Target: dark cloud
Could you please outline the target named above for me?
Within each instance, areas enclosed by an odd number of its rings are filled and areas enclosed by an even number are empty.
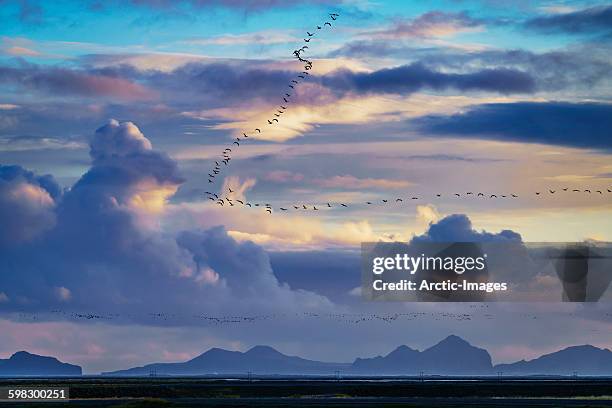
[[[521,235],[511,230],[504,230],[498,233],[492,233],[485,231],[478,231],[473,228],[471,221],[466,214],[452,214],[435,223],[431,223],[428,229],[423,235],[413,237],[412,242],[416,243],[431,242],[447,243],[450,242],[489,242],[508,241],[521,242]]]
[[[501,140],[553,144],[578,147],[608,149],[612,148],[609,131],[612,127],[612,105],[595,103],[537,102],[520,102],[518,103],[477,105],[463,113],[448,116],[430,115],[413,120],[412,124],[423,133],[474,137]]]
[[[486,91],[506,94],[515,93],[532,93],[535,88],[535,80],[523,71],[501,68],[480,70],[472,73],[446,73],[432,70],[420,63],[415,63],[394,68],[383,69],[369,73],[355,72],[344,70],[337,71],[322,78],[322,83],[326,86],[340,91],[362,93],[383,93],[406,94],[416,92],[422,89],[430,89],[441,91],[452,89],[463,91]]]
[[[609,46],[602,44],[581,44],[580,47],[548,51],[540,53],[520,49],[510,50],[489,50],[469,52],[463,52],[442,48],[418,48],[400,43],[394,43],[387,41],[358,41],[351,42],[332,52],[331,57],[346,56],[357,58],[370,58],[391,57],[405,59],[422,64],[431,69],[450,71],[505,68],[522,71],[530,75],[534,80],[538,90],[558,90],[570,88],[591,88],[595,85],[612,78],[612,64],[608,56],[612,51]]]
[[[567,33],[574,34],[612,32],[612,5],[602,5],[567,13],[548,15],[530,19],[525,23],[525,27],[532,30],[545,33]]]

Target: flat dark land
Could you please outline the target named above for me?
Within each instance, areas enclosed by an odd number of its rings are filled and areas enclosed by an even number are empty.
[[[90,378],[68,379],[0,379],[0,386],[39,387],[64,386],[70,388],[71,401],[67,403],[37,402],[27,403],[0,402],[1,407],[15,407],[19,406],[38,407],[66,406],[77,407],[194,407],[199,406],[222,407],[406,407],[501,407],[510,406],[533,407],[612,407],[612,379],[428,379],[424,381],[417,379],[391,379],[374,381],[351,379],[340,380],[286,379],[227,380],[204,378],[159,378]]]

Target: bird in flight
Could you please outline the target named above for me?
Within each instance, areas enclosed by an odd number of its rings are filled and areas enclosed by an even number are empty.
[[[259,133],[261,133],[261,129],[257,128],[255,130]]]
[[[327,22],[323,25],[329,25],[331,28],[331,23],[329,22]]]
[[[230,188],[228,188],[229,192],[230,193],[234,193],[234,191]]]
[[[311,33],[307,31],[307,35],[310,37],[312,37],[314,34],[315,33]]]

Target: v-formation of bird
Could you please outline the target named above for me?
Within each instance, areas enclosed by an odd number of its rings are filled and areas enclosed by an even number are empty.
[[[381,206],[392,204],[401,204],[407,202],[430,199],[434,197],[416,196],[408,197],[386,198],[376,201],[366,201],[362,203],[337,203],[311,204],[297,203],[282,207],[275,207],[280,211],[318,211],[323,209],[342,208],[361,205],[372,206],[376,205]],[[249,208],[260,208],[270,214],[276,209],[269,203],[253,203],[246,201],[232,198],[231,194],[235,192],[230,188],[224,197],[212,192],[205,192],[211,201],[222,207],[233,207],[237,205]],[[435,198],[441,198],[445,196],[457,199],[473,197],[479,199],[514,199],[519,198],[519,195],[514,193],[499,194],[493,194],[481,192],[466,192],[464,193],[443,194],[439,193],[435,194]],[[582,193],[594,196],[603,196],[612,193],[612,187],[602,190],[580,189],[571,189],[567,187],[562,189],[562,192],[571,193]],[[552,197],[559,197],[557,190],[549,189],[546,191],[537,191],[534,193],[536,197],[541,197],[545,194]]]
[[[288,109],[287,105],[291,103],[292,93],[297,85],[309,75],[313,66],[312,62],[303,56],[310,47],[306,44],[300,48],[293,51],[293,56],[303,64],[303,71],[292,80],[288,85],[289,91],[285,92],[282,97],[283,103],[279,105],[279,109],[273,113],[274,117],[266,120],[268,126],[280,123],[279,119]],[[215,166],[208,175],[208,183],[213,184],[217,176],[221,173],[222,169],[221,165],[228,166],[231,160],[233,149],[237,148],[250,137],[246,132],[242,132],[242,137],[236,137],[231,146],[223,150],[221,159],[215,161]],[[310,44],[311,39],[315,36],[316,30],[320,30],[326,26],[333,27],[329,21],[322,26],[317,26],[313,32],[307,31],[306,36],[303,41]],[[335,21],[340,14],[335,13],[330,13],[330,18]],[[262,133],[262,128],[255,128],[252,132]]]
[[[303,45],[302,47],[293,51],[293,56],[304,65],[304,70],[288,84],[289,91],[282,96],[283,103],[279,107],[267,121],[267,126],[273,126],[281,122],[283,114],[287,111],[293,91],[298,84],[308,76],[313,66],[312,62],[303,56],[306,52],[308,45]],[[207,192],[208,199],[221,206],[233,207],[237,205],[250,208],[262,208],[270,214],[275,210],[269,203],[252,203],[226,196],[222,197],[215,193]],[[221,159],[215,162],[215,166],[209,175],[208,182],[213,183],[222,170],[221,164],[228,166],[231,160],[233,150],[239,147],[250,136],[244,131],[242,137],[238,137],[233,141],[232,146],[223,150]],[[295,210],[302,211],[306,210],[317,211],[324,208],[328,209],[336,207],[346,208],[350,206],[345,203],[326,203],[322,205],[304,204],[294,204],[284,207],[278,207],[278,210],[283,211]],[[455,198],[467,198],[471,196],[484,199],[514,199],[519,197],[516,193],[498,194],[492,194],[481,192],[467,192],[462,194],[458,193],[447,194]],[[404,198],[391,198],[378,201],[366,201],[362,203],[368,206],[377,205],[386,205],[390,203],[400,204],[405,201],[411,201],[425,199],[425,197],[413,196]],[[564,192],[578,192],[603,195],[605,191],[612,193],[612,189],[600,190],[562,188]],[[328,20],[323,26],[317,25],[315,30],[306,32],[305,43],[309,43],[316,34],[317,30],[321,30],[326,26],[333,26]],[[552,189],[542,192],[538,191],[534,194],[540,197],[544,194],[554,195],[557,191]],[[333,22],[338,18],[339,14],[331,12],[330,17]],[[252,130],[258,134],[262,133],[263,126]],[[443,194],[437,193],[434,198],[441,198]],[[352,206],[360,203],[351,203]],[[229,193],[234,193],[230,188]]]

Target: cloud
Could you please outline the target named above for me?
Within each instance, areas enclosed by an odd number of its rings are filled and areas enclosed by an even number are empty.
[[[237,242],[221,227],[204,230],[186,230],[175,235],[161,228],[159,215],[166,211],[166,201],[183,182],[175,161],[153,148],[150,142],[133,123],[111,120],[95,132],[90,143],[91,168],[63,195],[49,176],[37,176],[18,167],[0,167],[0,219],[3,225],[2,236],[11,242],[0,242],[3,254],[0,270],[0,289],[11,302],[2,302],[3,311],[40,311],[55,307],[81,312],[85,310],[119,314],[128,320],[146,322],[151,311],[180,312],[185,315],[172,324],[191,324],[195,313],[225,314],[230,313],[271,313],[277,310],[321,310],[332,305],[326,298],[304,291],[295,291],[277,281],[264,249],[251,242]],[[19,242],[11,231],[26,231],[33,226],[41,228],[43,215],[54,221],[36,234],[36,240]],[[237,188],[243,193],[252,182],[246,181]]]
[[[12,245],[33,240],[54,226],[56,220],[54,209],[57,200],[61,194],[61,190],[59,186],[51,176],[38,176],[18,166],[0,166],[0,226],[0,246]]]
[[[423,14],[413,19],[404,19],[394,22],[391,27],[383,30],[371,31],[360,34],[364,36],[383,39],[422,38],[443,37],[450,36],[467,31],[474,31],[482,29],[483,25],[483,21],[472,17],[466,12],[452,13],[454,12],[432,11]]]
[[[277,171],[272,171],[266,174],[264,177],[265,180],[274,182],[279,183],[296,182],[300,182],[304,179],[304,175],[302,174],[284,170],[275,170]]]
[[[241,200],[245,200],[245,195],[247,191],[254,187],[256,183],[256,179],[252,178],[248,178],[243,181],[242,182],[238,176],[228,176],[223,179],[223,184],[221,189],[222,195],[234,200],[238,199]]]
[[[293,7],[301,5],[334,5],[340,2],[336,0],[297,0],[292,2],[288,2],[281,0],[182,0],[178,1],[168,0],[130,0],[131,4],[148,7],[156,9],[174,9],[184,7],[197,8],[218,7],[250,11],[262,11],[270,9],[289,7]]]
[[[431,242],[438,242],[442,243],[451,242],[496,242],[500,241],[521,242],[521,235],[511,230],[504,230],[498,233],[492,233],[485,231],[478,231],[473,229],[471,221],[465,214],[453,214],[443,218],[435,223],[431,223],[427,231],[423,234],[419,236],[415,236],[411,241],[416,243]]]
[[[314,181],[316,184],[322,187],[331,188],[354,189],[368,189],[372,188],[387,189],[398,189],[408,187],[413,184],[407,181],[386,179],[366,178],[359,178],[349,175],[339,175],[328,178]]]
[[[415,63],[393,68],[387,68],[368,73],[356,72],[345,70],[337,71],[322,78],[322,84],[332,89],[340,91],[362,93],[375,93],[408,94],[424,89],[429,89],[441,91],[452,89],[463,91],[487,91],[505,94],[518,93],[532,93],[535,89],[535,80],[528,74],[518,70],[501,68],[485,69],[470,73],[448,73],[431,70],[421,63]]]
[[[411,43],[380,41],[352,41],[331,52],[331,56],[346,56],[356,58],[395,58],[403,61],[407,59],[424,65],[430,69],[445,72],[470,72],[485,69],[510,69],[527,73],[534,80],[537,91],[556,91],[566,89],[585,89],[592,94],[600,93],[605,96],[607,88],[605,81],[609,81],[612,64],[608,56],[612,51],[608,45],[603,42],[595,43],[583,43],[578,46],[539,52],[520,49],[484,49],[467,51],[441,47],[418,47]],[[603,85],[595,89],[594,85]]]
[[[515,103],[476,105],[465,112],[446,116],[440,115],[431,115],[413,120],[412,124],[423,133],[453,136],[462,136],[512,141],[561,145],[586,148],[610,149],[612,145],[609,135],[609,130],[612,126],[612,105],[597,103],[537,102],[519,102]]]
[[[90,97],[104,97],[117,98],[123,100],[150,100],[156,98],[156,93],[142,85],[120,77],[85,72],[80,70],[56,67],[51,67],[22,63],[19,67],[0,66],[0,83],[18,86],[25,90],[40,93],[41,91],[45,93],[66,95],[66,94]]]
[[[525,23],[525,27],[531,30],[546,33],[560,33],[577,34],[610,32],[612,25],[612,5],[602,5],[580,10],[537,17],[530,19]]]
[[[266,45],[279,44],[299,41],[301,39],[288,33],[275,30],[265,30],[256,32],[240,34],[226,34],[213,37],[197,38],[192,38],[183,42],[190,45],[216,45],[220,46],[253,45]]]

